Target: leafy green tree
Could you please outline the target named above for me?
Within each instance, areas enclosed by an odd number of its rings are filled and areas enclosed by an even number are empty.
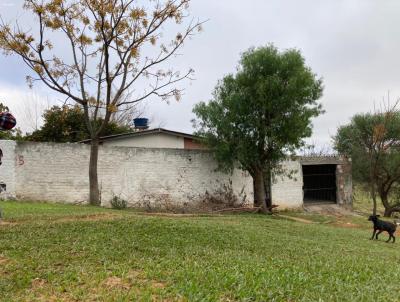
[[[203,138],[203,142],[213,150],[221,168],[230,170],[237,162],[241,169],[248,171],[254,179],[255,205],[260,206],[263,212],[269,212],[272,206],[271,183],[273,174],[279,173],[279,163],[298,148],[304,144],[303,138],[308,137],[312,134],[311,119],[322,112],[321,107],[317,102],[323,93],[322,82],[305,64],[304,59],[299,51],[293,49],[280,52],[272,45],[255,49],[251,48],[243,54],[236,74],[227,75],[216,87],[211,101],[198,103],[193,110],[197,117],[194,122],[198,135]]]
[[[66,142],[75,142],[90,138],[90,134],[87,129],[84,118],[84,111],[78,106],[69,107],[71,106],[54,106],[43,113],[44,124],[41,128],[26,136],[25,139],[30,141],[53,142],[65,143]],[[128,126],[121,126],[113,122],[109,122],[104,130],[104,135],[108,135],[125,133],[133,130]],[[98,119],[96,123],[100,124],[103,122],[102,119]]]
[[[334,139],[334,146],[337,151],[352,158],[353,174],[353,178],[357,181],[368,185],[373,203],[373,213],[376,214],[377,208],[377,195],[378,195],[385,209],[384,215],[388,217],[394,212],[400,212],[400,203],[397,196],[400,190],[400,113],[393,109],[390,109],[383,112],[360,114],[353,116],[350,123],[339,128]]]

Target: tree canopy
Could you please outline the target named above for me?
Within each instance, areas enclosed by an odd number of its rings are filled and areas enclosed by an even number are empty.
[[[337,151],[352,158],[353,176],[355,180],[368,185],[374,204],[373,212],[376,213],[376,199],[375,195],[378,194],[385,208],[385,216],[389,216],[396,211],[400,211],[400,202],[397,201],[400,186],[400,113],[396,110],[389,109],[383,112],[360,114],[354,115],[349,124],[339,127],[336,135],[334,138],[334,146]]]
[[[25,139],[30,141],[53,142],[63,143],[68,142],[75,142],[90,138],[90,134],[87,129],[84,118],[84,113],[81,107],[77,106],[54,106],[43,113],[44,124],[41,128],[26,136]],[[105,136],[108,135],[124,133],[132,131],[131,127],[123,125],[119,125],[113,122],[109,122],[103,132]],[[98,124],[102,123],[102,119],[98,119]]]
[[[194,122],[198,135],[203,138],[203,142],[213,150],[221,168],[231,169],[237,162],[243,170],[248,171],[254,179],[255,201],[266,212],[271,205],[271,181],[272,171],[277,169],[281,160],[304,144],[303,139],[310,136],[312,132],[311,120],[322,112],[321,105],[316,102],[321,97],[323,89],[321,80],[306,65],[300,51],[293,49],[280,52],[276,47],[270,45],[262,48],[251,48],[242,55],[236,74],[227,75],[217,85],[214,91],[212,101],[198,103],[193,110],[197,117]]]

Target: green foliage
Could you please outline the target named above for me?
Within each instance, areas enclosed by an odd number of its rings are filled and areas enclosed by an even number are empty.
[[[298,50],[288,50],[280,52],[274,46],[270,46],[249,50],[243,54],[236,74],[227,76],[220,81],[215,89],[212,100],[208,103],[202,102],[196,105],[194,111],[198,120],[193,122],[198,130],[196,134],[203,138],[203,143],[207,145],[213,150],[221,168],[230,170],[237,161],[243,170],[247,170],[255,178],[255,191],[261,194],[256,198],[263,203],[264,199],[262,191],[256,189],[261,187],[258,174],[265,174],[263,178],[267,189],[272,170],[277,168],[281,160],[304,144],[303,138],[311,136],[312,132],[311,119],[319,115],[323,111],[317,101],[322,95],[322,82],[305,64],[304,59]]]
[[[340,153],[348,156],[352,158],[353,177],[355,181],[370,185],[372,180],[383,203],[386,209],[392,208],[400,205],[396,199],[392,205],[389,201],[390,195],[398,191],[400,182],[400,113],[396,111],[390,111],[383,113],[374,113],[358,114],[354,116],[349,124],[339,127],[336,135],[334,138],[334,148]]]
[[[5,105],[1,102],[0,103],[0,112],[9,112],[9,107]]]
[[[111,200],[110,202],[113,209],[122,210],[127,208],[127,206],[128,202],[124,199],[118,196],[114,196]]]
[[[18,128],[14,128],[14,129],[7,131],[0,131],[0,140],[16,140],[21,141],[19,140],[24,140],[24,137],[21,130]]]
[[[398,244],[386,244],[384,233],[379,241],[370,241],[371,227],[363,216],[356,228],[342,228],[335,224],[317,223],[305,224],[274,216],[248,215],[224,215],[201,217],[167,217],[138,215],[129,211],[119,211],[90,207],[9,202],[0,202],[5,214],[5,222],[16,223],[0,226],[0,301],[176,301],[352,301],[398,301],[398,277],[400,273],[400,266],[394,265],[399,259]]]
[[[90,136],[85,123],[84,113],[80,106],[77,105],[72,107],[68,106],[54,106],[48,110],[43,114],[44,124],[40,129],[35,131],[31,134],[25,138],[30,141],[49,142],[57,142],[61,143],[70,142],[75,142],[90,138]],[[109,122],[105,128],[103,135],[110,135],[128,132],[132,130],[130,127],[117,125],[117,123]],[[97,121],[98,126],[102,125],[103,121],[100,117]]]
[[[349,124],[339,127],[336,135],[334,138],[334,148],[340,153],[348,156],[352,158],[353,170],[353,176],[356,181],[367,182],[369,178],[370,153],[379,152],[378,148],[381,148],[383,152],[379,153],[379,158],[378,167],[383,178],[384,174],[397,175],[400,179],[400,145],[397,144],[393,145],[392,142],[400,142],[400,113],[396,113],[389,119],[385,120],[385,116],[381,114],[374,114],[368,113],[366,114],[358,114],[354,116]],[[381,146],[375,144],[379,139]],[[385,123],[384,129],[382,128]]]
[[[299,51],[291,49],[280,53],[273,45],[256,49],[251,49],[243,54],[236,75],[229,75],[219,82],[209,103],[202,102],[195,107],[194,112],[197,116],[198,135],[204,138],[204,142],[213,149],[219,162],[228,167],[232,167],[233,161],[238,160],[245,170],[252,165],[276,164],[289,153],[304,144],[302,139],[312,134],[311,119],[321,113],[321,106],[315,102],[322,96],[322,81],[313,74],[309,68],[305,66],[304,60]]]

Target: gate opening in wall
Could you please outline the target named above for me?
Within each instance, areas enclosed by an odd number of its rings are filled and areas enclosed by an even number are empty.
[[[337,195],[336,172],[336,165],[332,164],[322,164],[318,165],[302,165],[303,179],[303,189],[304,203],[337,203]]]

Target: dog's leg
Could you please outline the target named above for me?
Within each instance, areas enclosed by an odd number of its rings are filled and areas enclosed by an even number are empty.
[[[376,240],[378,240],[378,235],[382,233],[384,231],[380,230],[378,231],[380,232],[376,233]]]
[[[372,236],[370,239],[371,240],[373,240],[375,236],[375,234],[377,230],[377,229],[374,228]]]

